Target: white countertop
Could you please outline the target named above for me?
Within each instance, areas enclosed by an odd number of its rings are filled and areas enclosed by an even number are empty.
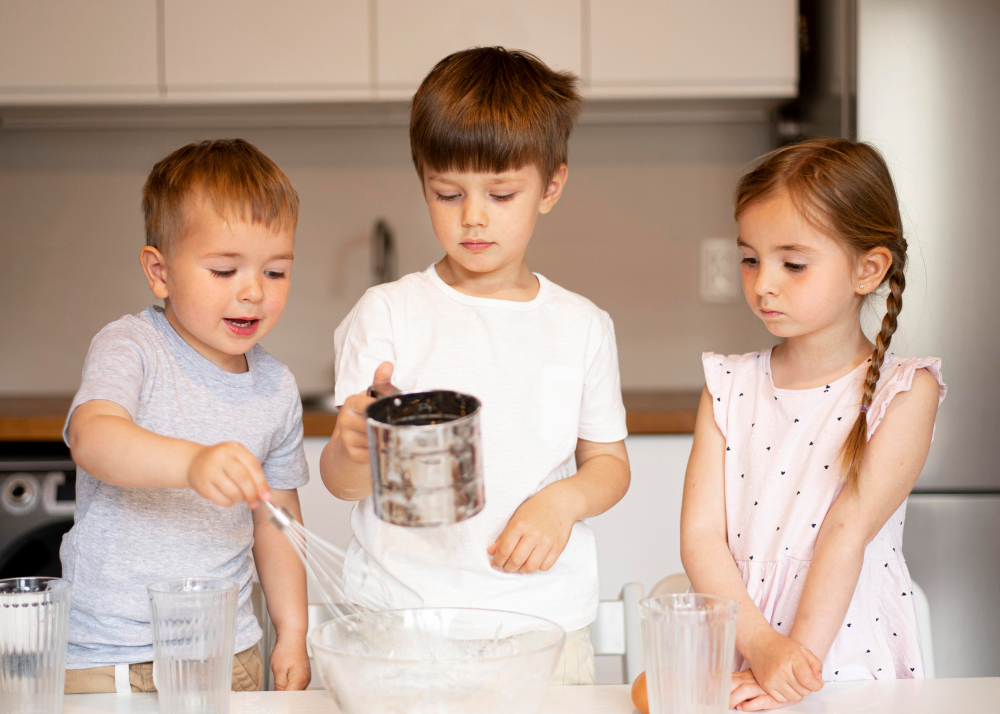
[[[839,714],[861,714],[865,712],[885,714],[975,714],[1000,711],[1000,678],[966,679],[896,680],[872,682],[827,683],[823,690],[800,703],[780,710],[784,713]],[[627,685],[551,687],[538,714],[631,714],[633,710]],[[312,690],[303,692],[233,693],[231,714],[296,714],[312,712],[336,714],[339,710],[325,691]],[[65,696],[63,714],[155,714],[158,710],[156,694],[79,694]]]

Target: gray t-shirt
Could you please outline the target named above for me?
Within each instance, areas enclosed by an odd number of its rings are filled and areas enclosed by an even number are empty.
[[[251,513],[245,502],[223,509],[189,489],[122,488],[99,481],[78,467],[75,524],[63,540],[60,553],[65,577],[73,582],[67,667],[72,669],[150,661],[153,656],[147,584],[162,579],[205,575],[232,578],[240,584],[235,652],[251,647],[262,635],[251,606],[253,527]],[[259,459],[272,489],[295,489],[309,481],[303,448],[302,407],[296,383],[290,371],[257,344],[247,353],[248,373],[234,374],[217,367],[187,344],[174,330],[159,307],[110,323],[93,339],[84,365],[82,383],[69,411],[92,399],[108,400],[124,407],[137,425],[156,433],[208,445],[237,440]]]

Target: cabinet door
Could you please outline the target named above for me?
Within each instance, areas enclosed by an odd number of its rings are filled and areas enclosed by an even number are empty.
[[[0,4],[0,104],[149,102],[157,99],[157,65],[156,0],[3,0]]]
[[[771,97],[795,96],[798,80],[798,6],[796,0],[591,0],[589,21],[591,44],[590,97]]]
[[[224,102],[249,101],[302,101],[370,98],[369,63],[369,3],[365,0],[222,0],[164,0],[165,71],[168,101]]]
[[[377,0],[378,95],[383,98],[408,98],[423,78],[436,63],[450,53],[475,46],[497,45],[531,52],[555,69],[569,70],[579,74],[582,66],[581,45],[581,0],[509,0],[499,3],[488,0],[468,0],[458,3],[445,3],[432,0]]]

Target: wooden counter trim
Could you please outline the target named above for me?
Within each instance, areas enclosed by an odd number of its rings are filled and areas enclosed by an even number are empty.
[[[629,434],[692,434],[701,392],[651,391],[627,391],[623,395],[626,411]],[[68,396],[56,396],[0,398],[0,441],[61,441],[63,424],[72,399]],[[305,436],[330,436],[336,422],[336,414],[325,410],[306,409],[302,415]]]

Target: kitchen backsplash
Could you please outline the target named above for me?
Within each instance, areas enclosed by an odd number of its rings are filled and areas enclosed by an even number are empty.
[[[137,260],[144,238],[139,202],[142,182],[154,162],[188,141],[238,135],[256,144],[285,170],[300,193],[301,206],[291,300],[279,326],[263,341],[268,350],[291,367],[304,393],[333,388],[333,331],[371,282],[368,238],[376,217],[384,217],[395,233],[400,275],[425,268],[442,254],[431,229],[409,153],[407,130],[402,126],[206,130],[182,129],[0,131],[0,255],[5,270],[0,289],[0,394],[72,392],[76,388],[89,341],[104,324],[152,302]],[[728,304],[703,304],[697,297],[699,239],[735,235],[731,201],[733,184],[753,158],[771,148],[765,122],[578,126],[570,145],[570,178],[562,201],[550,215],[540,217],[529,253],[529,266],[565,287],[583,294],[610,313],[616,326],[623,387],[635,389],[691,389],[703,384],[699,354],[704,350],[741,353],[772,341],[741,300]]]

